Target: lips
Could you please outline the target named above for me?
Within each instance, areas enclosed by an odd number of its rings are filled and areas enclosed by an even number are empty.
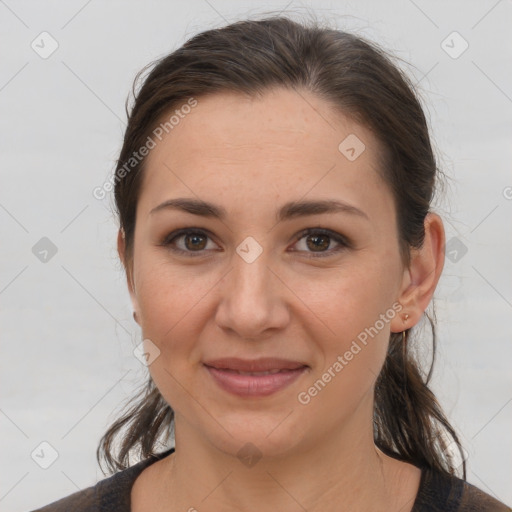
[[[252,360],[247,360],[236,358],[223,358],[204,362],[204,365],[223,370],[229,370],[248,373],[255,373],[272,372],[276,373],[281,370],[294,370],[308,365],[297,361],[288,360],[277,358],[264,358]]]
[[[241,375],[269,375],[281,372],[282,371],[291,371],[289,370],[279,369],[275,369],[264,371],[259,371],[249,372],[238,370],[231,369],[227,368],[217,368],[215,369],[220,369],[229,372],[235,373]]]
[[[224,358],[204,362],[205,367],[214,380],[222,389],[238,396],[247,397],[261,397],[270,395],[286,387],[308,370],[309,366],[301,362],[274,358],[265,358],[254,360],[246,360],[235,358]]]

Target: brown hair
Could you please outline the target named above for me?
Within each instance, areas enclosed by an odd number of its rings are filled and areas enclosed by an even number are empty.
[[[125,163],[142,147],[163,116],[188,100],[221,91],[258,95],[274,87],[311,91],[340,111],[373,131],[383,147],[381,173],[392,191],[396,206],[400,244],[404,262],[409,263],[409,249],[422,246],[424,236],[424,220],[431,206],[438,169],[431,145],[427,123],[414,86],[389,55],[373,43],[353,34],[321,26],[317,23],[302,24],[280,15],[262,19],[240,21],[218,29],[207,30],[189,39],[183,46],[140,71],[134,82],[134,105],[128,114],[128,123],[116,170],[115,199],[121,227],[125,233],[125,267],[128,273],[132,262],[136,210],[145,158],[127,172]],[[426,377],[408,346],[409,332],[391,334],[388,353],[375,387],[374,427],[375,443],[384,452],[415,465],[454,475],[457,468],[446,449],[450,437],[462,455],[460,442],[429,387],[433,361]],[[133,399],[131,408],[111,426],[101,439],[97,452],[98,461],[105,460],[111,472],[126,468],[129,464],[129,453],[138,446],[140,456],[145,459],[154,452],[161,435],[168,441],[173,422],[173,412],[149,377],[147,383]],[[139,91],[135,93],[135,85],[144,73],[152,67]],[[118,455],[114,449],[114,441],[118,436],[122,438]],[[435,335],[433,321],[429,319],[432,326],[434,355]],[[467,475],[463,460],[463,479]]]

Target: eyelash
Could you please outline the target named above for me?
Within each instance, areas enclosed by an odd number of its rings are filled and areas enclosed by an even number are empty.
[[[295,242],[295,244],[308,235],[323,235],[327,236],[332,240],[340,244],[338,248],[318,253],[310,252],[307,258],[321,258],[331,256],[343,250],[351,247],[350,243],[346,238],[339,234],[330,230],[322,228],[309,228],[300,232]],[[173,252],[191,257],[198,257],[203,256],[205,250],[197,251],[190,251],[177,248],[171,245],[179,238],[185,235],[199,235],[211,238],[206,231],[196,228],[186,228],[174,232],[166,236],[166,237],[160,245],[166,247]],[[292,251],[295,252],[305,252],[303,251]]]

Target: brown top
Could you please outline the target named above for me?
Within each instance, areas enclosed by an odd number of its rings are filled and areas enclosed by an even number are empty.
[[[474,486],[454,476],[448,476],[429,469],[423,468],[419,489],[411,512],[511,512],[512,509]],[[131,489],[137,478],[146,467],[174,452],[174,448],[155,455],[131,467],[117,473],[99,482],[95,485],[70,495],[31,512],[130,512]]]

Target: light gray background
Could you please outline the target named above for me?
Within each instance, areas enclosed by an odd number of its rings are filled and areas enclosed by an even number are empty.
[[[98,440],[136,386],[145,379],[146,370],[131,353],[141,334],[132,319],[128,295],[115,248],[116,225],[109,200],[97,201],[91,191],[109,176],[120,147],[125,118],[124,103],[136,72],[150,61],[171,51],[197,32],[269,10],[305,13],[310,5],[319,18],[334,19],[339,26],[375,40],[412,64],[407,68],[421,88],[442,167],[449,176],[449,186],[437,208],[446,220],[447,238],[458,238],[445,270],[437,295],[439,353],[433,386],[443,406],[461,435],[469,456],[469,481],[511,505],[512,416],[510,367],[512,290],[510,221],[512,205],[511,147],[512,93],[511,1],[469,1],[273,2],[201,0],[182,2],[88,1],[48,2],[0,0],[0,85],[1,175],[0,202],[1,243],[0,259],[1,376],[0,439],[1,458],[0,509],[13,512],[33,509],[93,484],[103,477],[94,460]],[[42,469],[30,456],[43,440],[51,444],[60,456],[48,469]],[[470,46],[456,59],[446,53],[441,43],[455,30]],[[32,41],[41,46],[42,31],[48,31],[60,46],[45,60],[31,48]],[[42,237],[50,238],[58,252],[44,264],[31,250]],[[464,41],[452,35],[446,42],[452,54],[461,51]]]

